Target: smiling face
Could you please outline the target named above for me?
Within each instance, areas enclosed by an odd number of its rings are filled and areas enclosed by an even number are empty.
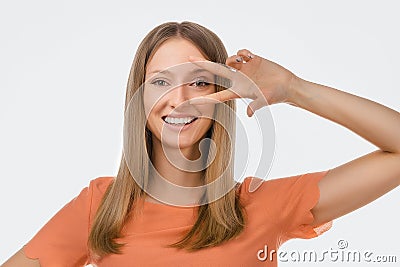
[[[197,47],[190,42],[182,38],[173,38],[164,42],[157,50],[146,66],[145,83],[143,98],[147,120],[146,126],[152,132],[153,136],[164,145],[177,148],[197,147],[200,140],[203,139],[213,122],[214,104],[202,105],[191,105],[186,102],[190,99],[215,92],[214,75],[189,62],[187,57],[192,56],[200,57],[206,59],[201,53]]]

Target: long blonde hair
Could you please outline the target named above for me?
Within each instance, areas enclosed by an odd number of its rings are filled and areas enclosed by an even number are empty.
[[[135,217],[143,204],[145,193],[141,186],[133,178],[127,164],[125,154],[135,155],[129,166],[143,183],[147,183],[149,172],[149,161],[152,144],[152,134],[147,128],[143,129],[146,118],[143,106],[143,86],[146,66],[154,53],[163,42],[171,38],[183,38],[193,43],[204,55],[210,61],[224,63],[227,57],[227,53],[220,39],[212,32],[204,27],[192,22],[168,22],[158,26],[149,32],[140,44],[133,61],[127,85],[125,104],[125,112],[129,102],[136,92],[140,94],[138,108],[131,110],[135,132],[134,138],[127,149],[132,151],[123,152],[117,176],[107,190],[97,211],[89,237],[89,247],[92,253],[99,256],[113,253],[120,254],[120,249],[124,244],[117,243],[114,239],[121,238],[121,231],[126,221]],[[179,240],[168,246],[193,251],[208,247],[216,246],[239,235],[244,228],[245,222],[244,210],[236,190],[230,190],[218,200],[209,202],[198,207],[198,217],[192,228]],[[216,144],[213,154],[215,158],[205,171],[205,184],[210,183],[220,177],[218,186],[229,188],[234,183],[233,168],[234,151],[232,142],[235,137],[235,119],[234,112],[236,108],[234,100],[230,100],[216,105],[214,120],[221,123],[213,123],[207,134]],[[209,199],[213,198],[213,192],[206,192]],[[225,89],[217,85],[216,92]]]

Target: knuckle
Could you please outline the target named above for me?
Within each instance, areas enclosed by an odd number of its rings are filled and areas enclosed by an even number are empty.
[[[250,52],[246,49],[242,49],[238,50],[237,54],[247,54]]]

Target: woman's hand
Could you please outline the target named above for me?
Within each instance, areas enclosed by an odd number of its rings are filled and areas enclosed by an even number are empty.
[[[317,226],[330,221],[359,208],[381,196],[400,185],[400,114],[396,111],[370,100],[333,88],[304,80],[277,64],[252,54],[247,50],[240,50],[237,55],[229,57],[226,63],[229,67],[223,65],[201,61],[192,62],[213,73],[232,80],[233,86],[227,90],[208,95],[203,99],[190,99],[189,102],[223,101],[239,97],[248,97],[255,100],[249,104],[256,109],[264,105],[263,97],[271,104],[285,102],[306,110],[343,126],[380,148],[380,149],[353,160],[330,170],[318,183],[320,195],[319,201],[311,210],[314,218],[312,225]],[[261,180],[253,179],[249,187],[252,193],[259,185]],[[251,86],[250,78],[260,89],[255,91],[256,86]],[[255,113],[248,108],[248,115]],[[228,68],[234,68],[240,71],[233,71]],[[245,78],[246,74],[250,79]]]
[[[190,61],[215,74],[232,80],[232,87],[226,90],[190,100],[190,103],[197,104],[207,103],[216,101],[221,102],[236,98],[249,98],[254,100],[249,105],[247,109],[248,116],[252,116],[254,112],[264,106],[279,103],[291,103],[291,98],[293,94],[292,84],[299,79],[292,72],[273,62],[256,55],[245,49],[242,49],[235,55],[229,57],[225,62],[231,69],[226,68],[225,66],[194,57],[190,57]]]

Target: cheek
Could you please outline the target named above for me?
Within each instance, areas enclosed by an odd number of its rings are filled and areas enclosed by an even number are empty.
[[[215,104],[206,104],[204,105],[198,105],[197,108],[204,117],[212,120],[214,116],[214,113],[216,106]],[[198,93],[199,94],[195,96],[202,96],[214,93],[216,92],[216,90],[215,86],[212,86],[206,90],[203,91]]]
[[[212,121],[214,118],[215,105],[213,104],[209,104],[205,105],[199,105],[198,111],[202,114],[202,118]]]
[[[160,106],[160,101],[161,95],[160,95],[152,90],[145,90],[143,94],[143,101],[146,117],[147,117],[151,116],[149,114],[151,111],[153,115],[156,110],[157,110],[158,106]]]
[[[215,85],[211,85],[213,86],[209,86],[207,89],[200,92],[199,95],[205,95],[215,93],[216,91]]]
[[[147,90],[144,90],[143,95],[143,103],[145,111],[146,116],[148,116],[148,112],[149,113],[152,106],[150,103],[151,102],[150,99],[151,96],[149,94]]]

